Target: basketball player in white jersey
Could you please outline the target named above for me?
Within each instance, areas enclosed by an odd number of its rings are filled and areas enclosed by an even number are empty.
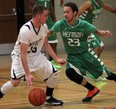
[[[46,24],[45,24],[48,17],[48,12],[46,8],[41,5],[36,5],[33,9],[33,16],[31,20],[23,25],[20,30],[14,49],[11,54],[12,59],[11,76],[11,80],[2,85],[0,89],[0,98],[1,98],[10,90],[17,86],[20,82],[22,77],[26,76],[26,87],[30,87],[28,86],[32,85],[32,80],[35,79],[31,72],[35,72],[41,80],[45,82],[45,80],[47,85],[46,92],[46,103],[52,105],[61,105],[64,103],[60,100],[57,100],[57,99],[53,97],[53,93],[54,87],[57,81],[58,75],[58,71],[47,59],[41,52],[42,46],[46,51],[58,64],[62,65],[66,63],[67,62],[63,59],[59,59],[53,51],[51,47],[48,43],[47,36],[46,38],[48,29]]]

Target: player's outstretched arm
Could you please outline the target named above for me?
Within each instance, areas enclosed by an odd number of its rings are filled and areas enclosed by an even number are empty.
[[[81,5],[79,9],[78,16],[82,15],[86,10],[90,10],[89,9],[92,5],[90,1],[86,0],[88,1],[85,1],[83,5]]]
[[[103,2],[102,6],[104,7],[102,8],[108,11],[116,14],[116,7],[113,7]]]
[[[97,30],[96,29],[95,34],[97,34],[102,37],[107,36],[112,36],[112,33],[108,30]]]

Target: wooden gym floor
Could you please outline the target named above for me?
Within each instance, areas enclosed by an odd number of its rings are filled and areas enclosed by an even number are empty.
[[[38,81],[33,81],[33,85],[29,87],[31,88],[26,89],[25,86],[25,82],[22,80],[20,85],[11,91],[6,94],[3,99],[0,99],[0,109],[116,109],[116,83],[113,81],[108,81],[108,80],[104,82],[103,81],[97,82],[94,81],[88,77],[87,78],[89,81],[95,85],[100,89],[101,89],[100,94],[99,94],[95,97],[93,99],[91,103],[82,103],[82,101],[81,100],[86,96],[87,92],[87,91],[85,88],[78,85],[72,82],[66,77],[64,72],[65,70],[65,66],[63,66],[61,70],[59,72],[59,77],[58,82],[55,88],[54,95],[55,97],[60,99],[64,101],[64,105],[62,106],[48,106],[44,105],[35,107],[30,104],[27,97],[29,92],[32,88],[39,87],[45,90],[46,85],[45,84]],[[9,80],[10,75],[10,71],[11,59],[9,55],[5,56],[0,56],[0,86],[5,82]],[[116,73],[116,51],[104,51],[102,54],[101,58],[109,69],[115,73]],[[59,57],[65,57],[65,54],[58,54]]]

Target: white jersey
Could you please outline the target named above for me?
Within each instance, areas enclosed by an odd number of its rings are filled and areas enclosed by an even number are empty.
[[[26,23],[21,27],[18,37],[18,38],[15,44],[14,49],[12,53],[13,54],[19,55],[20,57],[20,43],[24,43],[28,44],[27,58],[30,59],[34,58],[35,57],[41,53],[40,51],[41,51],[45,38],[47,35],[48,29],[46,24],[41,25],[41,26],[37,31],[36,27],[35,29],[33,24],[32,21],[30,21]]]
[[[52,73],[57,71],[51,64],[44,55],[45,54],[41,54],[41,50],[46,36],[47,36],[48,29],[46,24],[41,25],[41,26],[37,31],[34,27],[32,21],[30,21],[28,22],[22,26],[19,33],[18,38],[15,44],[14,49],[12,52],[11,56],[12,58],[11,76],[11,78],[15,78],[14,79],[23,77],[25,74],[24,68],[23,68],[21,60],[20,51],[20,45],[21,43],[25,43],[28,44],[27,57],[28,62],[28,66],[31,72],[33,71],[38,73],[36,74],[38,74],[40,78],[44,80],[49,77]]]

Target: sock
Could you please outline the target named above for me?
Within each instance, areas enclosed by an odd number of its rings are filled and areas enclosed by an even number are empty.
[[[9,81],[4,84],[3,85],[1,88],[1,93],[4,94],[8,92],[8,91],[14,87],[11,82],[12,81]]]
[[[88,82],[87,82],[84,87],[85,87],[89,90],[93,90],[95,86],[94,86]]]
[[[52,96],[53,94],[53,92],[54,88],[51,88],[47,87],[46,92],[46,96]]]

